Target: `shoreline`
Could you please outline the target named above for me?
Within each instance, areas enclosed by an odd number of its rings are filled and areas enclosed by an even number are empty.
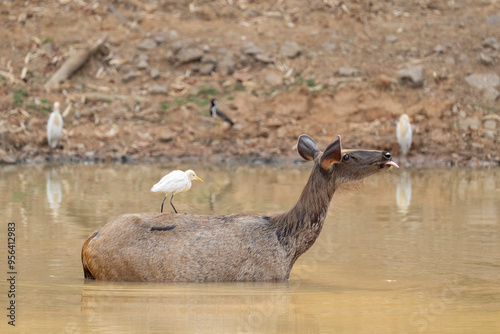
[[[272,158],[250,156],[214,155],[210,157],[199,155],[185,155],[150,157],[142,157],[138,158],[133,156],[104,156],[88,157],[64,155],[55,154],[53,160],[50,160],[50,155],[40,155],[33,158],[26,158],[21,161],[10,163],[0,162],[0,167],[11,166],[48,165],[54,164],[59,165],[86,164],[148,164],[177,163],[181,164],[190,163],[216,164],[259,165],[281,165],[292,164],[297,165],[308,163],[303,161],[298,155],[295,157],[290,154]],[[469,159],[460,161],[454,161],[451,155],[438,158],[430,157],[420,154],[418,155],[412,155],[408,164],[398,159],[397,157],[392,159],[401,167],[405,168],[422,168],[426,169],[431,168],[496,168],[500,167],[500,161],[484,161],[478,160],[473,157]]]

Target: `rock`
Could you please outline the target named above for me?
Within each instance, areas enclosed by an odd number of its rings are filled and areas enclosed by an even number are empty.
[[[155,41],[159,44],[168,43],[170,43],[179,39],[180,36],[179,35],[177,31],[173,30],[169,30],[169,31],[157,34],[154,37]]]
[[[493,58],[487,55],[481,54],[479,58],[479,61],[484,65],[489,66],[493,64]]]
[[[488,130],[495,130],[497,127],[497,120],[492,119],[488,119],[483,123],[483,127]]]
[[[215,56],[214,55],[206,54],[202,57],[201,62],[204,63],[209,63],[216,64],[217,62],[217,60]]]
[[[496,38],[494,37],[488,37],[484,39],[482,43],[482,46],[486,48],[490,48],[494,50],[499,50],[499,44]]]
[[[176,55],[176,59],[180,64],[189,63],[189,62],[201,60],[202,56],[203,57],[204,53],[201,49],[189,47],[188,48],[184,48],[180,50],[179,51]]]
[[[486,24],[491,25],[499,25],[500,23],[500,13],[498,13],[493,15],[492,15],[487,18],[486,20]]]
[[[149,66],[148,62],[145,60],[139,60],[137,67],[142,70],[147,69]]]
[[[218,53],[217,71],[224,75],[230,75],[234,73],[235,68],[235,64],[234,57],[232,52],[226,49],[220,49],[219,48]]]
[[[261,49],[258,47],[252,42],[250,43],[248,43],[242,46],[241,51],[243,54],[250,55],[255,55],[259,53],[261,53]]]
[[[475,88],[482,89],[492,88],[497,87],[500,83],[500,78],[497,74],[493,73],[489,73],[485,74],[474,73],[469,75],[465,78],[466,82],[471,86]]]
[[[122,76],[122,82],[126,83],[131,81],[135,79],[138,75],[137,72],[133,71],[129,71],[129,72]]]
[[[337,50],[337,45],[333,43],[327,42],[326,42],[321,45],[324,50],[329,53],[332,54]]]
[[[170,63],[174,63],[176,59],[174,54],[172,50],[168,50],[165,55],[166,60],[170,62]]]
[[[283,81],[282,76],[278,74],[274,73],[269,73],[271,74],[266,75],[265,79],[266,83],[272,86],[278,86],[282,85]]]
[[[138,45],[138,49],[143,50],[151,50],[155,48],[156,46],[156,42],[152,39],[145,39]]]
[[[338,75],[340,76],[347,77],[356,76],[360,73],[359,72],[356,68],[350,67],[341,67],[337,72]]]
[[[460,122],[460,127],[465,130],[469,129],[478,130],[481,125],[481,121],[476,117],[468,117],[461,121]]]
[[[484,99],[489,103],[494,104],[499,97],[500,95],[499,91],[492,87],[489,87],[484,90],[483,95]]]
[[[398,41],[398,37],[395,35],[386,35],[385,39],[387,43],[396,43],[394,42]]]
[[[14,164],[17,162],[15,157],[12,156],[0,148],[0,163],[9,164]]]
[[[448,65],[453,66],[455,66],[455,59],[452,57],[446,57],[445,59],[445,63]]]
[[[413,88],[417,88],[423,86],[423,67],[419,65],[410,67],[400,70],[399,74],[400,76],[400,80],[404,82],[409,82]]]
[[[279,51],[280,56],[290,58],[294,58],[300,55],[301,51],[301,49],[299,45],[295,42],[291,41],[287,41],[282,44]]]
[[[150,57],[146,54],[139,54],[138,57],[138,62],[137,67],[142,70],[147,69],[149,66],[148,62],[149,58]]]
[[[152,68],[150,72],[150,75],[152,79],[158,79],[160,77],[160,73],[158,69],[154,68]]]
[[[392,84],[397,83],[398,82],[394,79],[384,74],[381,74],[377,79],[377,80],[375,83],[376,86],[380,89],[384,90],[390,88]]]
[[[160,136],[158,141],[166,143],[172,141],[174,138],[173,134],[170,132],[166,132],[168,133],[162,134]]]
[[[274,61],[272,55],[269,53],[260,53],[256,55],[255,54],[255,59],[260,62],[267,64],[275,62]]]
[[[212,73],[214,71],[215,67],[215,63],[209,62],[207,63],[205,63],[201,64],[201,65],[198,70],[199,70],[199,73],[203,75],[208,75]]]
[[[438,54],[442,54],[445,53],[445,47],[441,45],[437,45],[436,47],[435,45],[434,52]]]
[[[171,44],[171,48],[174,53],[178,53],[181,49],[185,49],[189,47],[197,45],[196,44],[196,43],[193,39],[187,38],[179,40],[178,40],[174,42]]]
[[[151,87],[150,86],[149,90],[148,90],[150,94],[157,95],[161,94],[166,95],[168,94],[168,91],[166,87],[161,85],[155,85]]]

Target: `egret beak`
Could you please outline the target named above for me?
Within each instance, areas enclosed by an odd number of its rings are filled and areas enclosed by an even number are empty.
[[[195,175],[195,178],[200,181],[203,182],[204,182],[202,179]]]

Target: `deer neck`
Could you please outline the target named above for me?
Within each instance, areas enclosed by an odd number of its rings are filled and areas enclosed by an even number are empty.
[[[270,218],[273,224],[278,238],[285,248],[291,261],[292,266],[296,259],[310,248],[320,234],[335,188],[335,181],[317,165],[316,165],[299,199],[293,208],[288,211]]]

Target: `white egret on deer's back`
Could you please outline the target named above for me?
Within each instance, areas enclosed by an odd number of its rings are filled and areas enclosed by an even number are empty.
[[[165,192],[166,195],[162,202],[161,208],[161,212],[163,212],[163,208],[164,202],[168,195],[172,194],[170,201],[170,203],[176,214],[178,212],[172,202],[174,195],[181,192],[186,191],[190,189],[192,185],[192,180],[198,180],[202,182],[204,181],[197,176],[193,170],[187,170],[184,172],[180,170],[174,170],[168,174],[163,177],[160,181],[151,188],[151,192]]]

